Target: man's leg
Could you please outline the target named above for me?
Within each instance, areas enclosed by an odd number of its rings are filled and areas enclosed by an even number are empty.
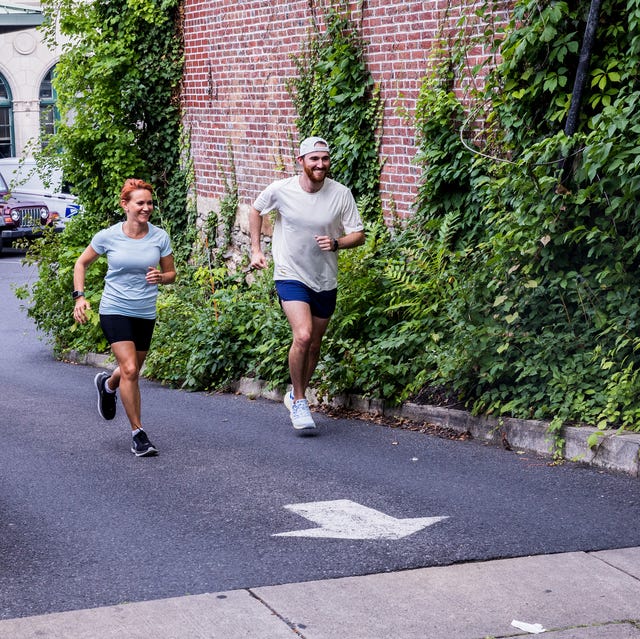
[[[293,338],[289,353],[289,367],[293,390],[294,400],[304,399],[308,385],[317,365],[319,357],[321,342],[330,319],[318,318],[311,315],[310,307],[306,302],[294,301],[282,301],[282,307],[292,329]]]
[[[288,359],[290,375],[293,388],[293,397],[295,401],[305,397],[308,369],[308,357],[312,331],[312,318],[309,305],[305,302],[295,301],[282,301],[282,307],[292,330],[292,343],[289,350]]]
[[[330,318],[320,318],[312,316],[312,329],[307,359],[306,373],[304,381],[304,388],[305,392],[308,387],[319,360],[322,340],[329,324]]]

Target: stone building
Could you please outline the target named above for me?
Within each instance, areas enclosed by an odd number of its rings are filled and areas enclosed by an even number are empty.
[[[55,124],[55,94],[51,81],[55,66],[61,51],[59,45],[53,49],[44,44],[42,35],[37,27],[42,21],[39,2],[26,1],[19,5],[0,3],[0,157],[30,155],[29,144],[38,144],[41,131],[52,131]]]

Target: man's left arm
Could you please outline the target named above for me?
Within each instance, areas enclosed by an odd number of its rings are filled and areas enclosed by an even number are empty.
[[[316,236],[316,240],[320,249],[324,251],[334,251],[345,249],[354,248],[361,245],[365,242],[365,233],[363,229],[359,231],[354,231],[338,238],[334,238],[330,236]]]
[[[345,249],[354,248],[361,245],[365,243],[365,234],[364,230],[360,230],[349,233],[339,238],[336,238],[337,242],[337,249]]]

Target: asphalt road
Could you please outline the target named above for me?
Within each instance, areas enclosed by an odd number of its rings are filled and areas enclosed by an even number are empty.
[[[319,435],[301,438],[292,431],[285,408],[279,403],[225,394],[188,393],[143,380],[143,422],[161,454],[155,458],[135,458],[129,451],[128,425],[122,410],[113,422],[105,422],[96,414],[95,369],[56,361],[13,295],[10,284],[33,281],[35,270],[20,266],[19,255],[0,256],[0,619],[161,598],[508,557],[640,546],[640,493],[637,480],[571,464],[550,467],[545,460],[469,441],[453,441],[356,420],[333,419],[318,413]],[[318,526],[286,506],[333,501],[358,504],[396,518],[445,518],[403,538],[359,539],[314,537],[275,535]],[[352,528],[367,523],[354,516]]]

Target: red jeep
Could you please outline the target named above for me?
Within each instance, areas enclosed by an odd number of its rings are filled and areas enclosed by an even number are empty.
[[[59,213],[50,211],[45,203],[36,199],[29,200],[13,197],[10,193],[4,177],[0,173],[0,251],[11,246],[16,239],[23,238],[30,239],[40,236],[45,227],[53,227],[55,231],[61,231],[62,227],[57,224]]]

